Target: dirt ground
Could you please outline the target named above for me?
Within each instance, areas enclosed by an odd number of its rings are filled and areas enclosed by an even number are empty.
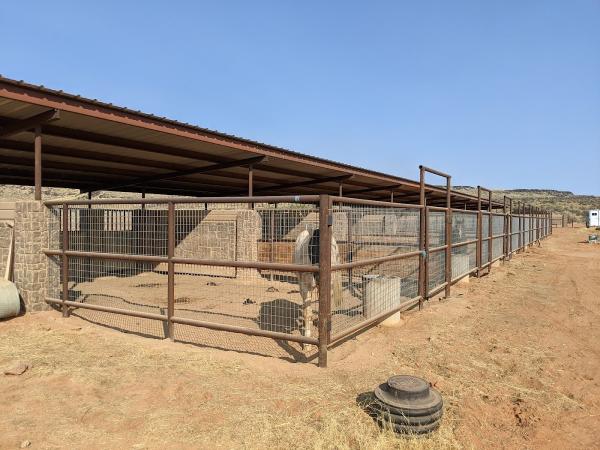
[[[454,288],[450,300],[431,300],[424,310],[404,314],[404,324],[397,328],[376,327],[330,351],[330,367],[322,370],[310,363],[293,363],[287,358],[268,357],[148,338],[122,333],[76,317],[63,320],[57,312],[40,313],[0,322],[0,369],[10,368],[22,360],[32,367],[20,376],[0,374],[2,409],[0,416],[0,448],[17,448],[27,439],[33,448],[448,448],[600,448],[600,245],[583,244],[588,232],[584,229],[558,229],[549,240],[465,286]],[[356,404],[357,395],[369,391],[392,374],[410,373],[429,379],[443,394],[446,406],[442,428],[429,438],[400,439],[388,432],[381,432]]]

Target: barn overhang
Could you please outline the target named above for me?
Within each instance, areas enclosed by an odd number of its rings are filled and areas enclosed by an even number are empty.
[[[308,155],[164,118],[35,85],[0,77],[0,184],[36,185],[41,193],[41,186],[74,188],[85,192],[108,190],[194,196],[234,196],[252,193],[264,195],[298,195],[329,194],[376,200],[393,198],[395,202],[419,203],[420,182]],[[446,206],[446,187],[426,184],[427,203],[433,206]],[[477,209],[477,197],[453,190],[450,197],[453,207]],[[501,202],[492,202],[493,207],[502,208]],[[486,198],[481,200],[484,207],[490,203]]]

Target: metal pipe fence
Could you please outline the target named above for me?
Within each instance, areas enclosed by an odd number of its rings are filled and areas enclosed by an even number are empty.
[[[442,291],[449,296],[450,286],[466,276],[492,270],[492,264],[521,250],[551,233],[551,216],[522,208],[493,211],[472,210],[452,209],[449,198],[446,207],[429,205],[423,191],[420,204],[404,204],[327,195],[301,196],[50,201],[48,232],[49,281],[47,302],[59,306],[65,316],[75,309],[131,317],[148,325],[148,333],[174,339],[176,326],[183,325],[275,339],[298,345],[298,351],[317,352],[320,366],[326,366],[328,348],[400,311],[409,309]]]

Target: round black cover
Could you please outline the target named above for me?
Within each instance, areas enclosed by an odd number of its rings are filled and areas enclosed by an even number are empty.
[[[392,376],[387,382],[380,385],[373,391],[378,400],[385,404],[398,409],[405,415],[418,415],[429,414],[441,408],[442,400],[441,396],[437,390],[430,388],[429,383],[420,378],[406,375]],[[417,411],[429,411],[431,412],[425,412],[417,413]],[[415,410],[415,414],[410,412]]]

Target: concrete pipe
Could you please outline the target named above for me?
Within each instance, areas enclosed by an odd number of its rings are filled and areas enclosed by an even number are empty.
[[[0,279],[0,319],[17,316],[20,312],[20,298],[15,284],[7,280]]]

